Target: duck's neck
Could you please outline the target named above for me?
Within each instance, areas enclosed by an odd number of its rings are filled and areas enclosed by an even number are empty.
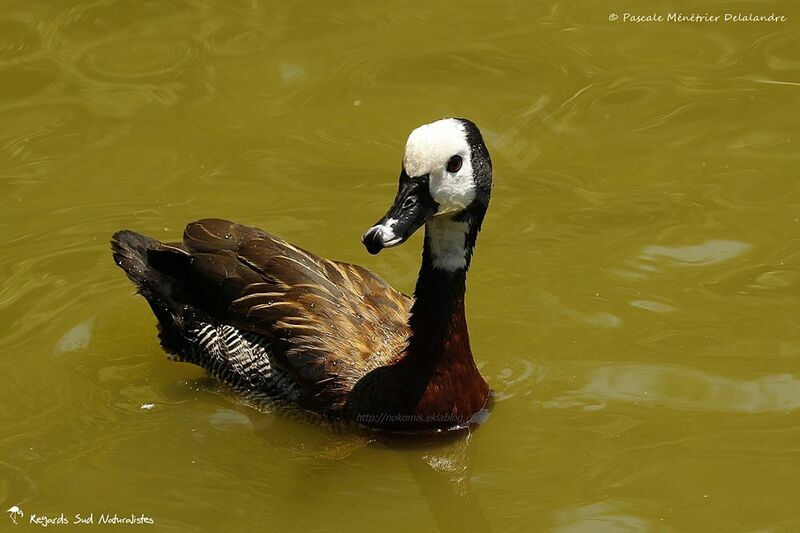
[[[445,219],[433,219],[426,224],[422,263],[414,294],[415,299],[412,309],[409,323],[411,331],[408,350],[409,354],[431,364],[444,356],[453,357],[471,356],[467,334],[464,306],[467,272],[471,247],[467,242],[469,228],[466,223]],[[453,335],[463,335],[464,342],[455,347],[449,342]],[[456,348],[460,349],[459,353],[454,352]]]
[[[426,228],[422,265],[415,291],[415,301],[412,307],[409,323],[411,332],[406,360],[414,376],[423,381],[417,412],[426,414],[452,416],[455,423],[465,423],[467,418],[482,408],[486,401],[489,389],[475,365],[470,346],[464,304],[467,272],[478,229],[468,221],[441,216],[428,221]]]

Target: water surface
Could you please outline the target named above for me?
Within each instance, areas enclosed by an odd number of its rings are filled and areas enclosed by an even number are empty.
[[[161,528],[177,530],[322,530],[559,531],[791,531],[800,528],[800,127],[800,6],[795,2],[648,2],[647,11],[777,13],[789,19],[782,23],[628,24],[608,18],[636,7],[626,2],[429,2],[424,5],[344,2],[102,2],[4,2],[0,15],[0,352],[0,504],[32,514],[146,514]],[[382,214],[394,196],[402,147],[411,128],[443,116],[467,116],[482,128],[495,164],[495,189],[469,278],[468,313],[475,358],[497,395],[491,418],[470,437],[436,445],[398,447],[369,443],[242,404],[194,367],[168,362],[157,343],[152,313],[111,259],[107,240],[120,227],[174,240],[188,221],[213,215],[257,225],[321,255],[367,266],[405,292],[412,290],[420,257],[420,238],[375,257],[366,255],[358,236]]]

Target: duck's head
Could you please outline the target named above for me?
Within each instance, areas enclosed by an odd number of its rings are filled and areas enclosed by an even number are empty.
[[[407,140],[397,196],[387,214],[364,234],[362,240],[370,254],[376,254],[384,248],[395,246],[404,242],[420,227],[428,222],[451,220],[465,227],[469,233],[477,233],[489,202],[492,183],[492,170],[490,157],[479,130],[473,122],[460,118],[445,118],[419,127],[412,131]]]

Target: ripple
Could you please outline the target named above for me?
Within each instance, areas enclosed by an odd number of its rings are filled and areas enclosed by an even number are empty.
[[[796,30],[792,30],[782,35],[775,36],[774,38],[768,40],[768,44],[763,46],[763,53],[767,67],[773,70],[784,72],[787,71],[796,71],[800,70],[800,33]],[[800,81],[795,78],[795,82]]]
[[[75,101],[90,109],[95,116],[120,119],[131,119],[143,111],[152,110],[155,106],[171,107],[179,103],[186,92],[186,88],[183,84],[175,82],[162,84],[136,83],[123,84],[119,83],[105,83],[89,82],[85,87],[81,98]]]
[[[631,402],[644,405],[660,405],[677,410],[740,413],[786,413],[800,410],[800,376],[789,374],[777,374],[749,380],[739,380],[694,369],[646,365],[623,365],[595,369],[587,375],[588,382],[583,388],[567,395],[569,399],[586,402],[594,409],[598,400],[605,402]]]
[[[502,368],[492,381],[496,402],[501,402],[514,397],[521,391],[528,390],[535,387],[537,383],[542,382],[542,377],[534,362],[526,359],[517,358],[510,361],[509,365]]]
[[[553,518],[555,523],[553,528],[548,530],[560,533],[574,533],[583,531],[604,532],[627,531],[668,531],[651,519],[643,516],[638,516],[625,510],[632,505],[624,502],[610,501],[602,501],[595,503],[590,503],[568,508],[563,508],[555,511]]]
[[[578,28],[568,34],[571,46],[590,55],[596,61],[585,61],[582,68],[589,68],[604,65],[609,72],[615,66],[616,70],[641,71],[646,69],[647,73],[675,71],[677,65],[687,69],[694,65],[713,66],[717,68],[729,67],[741,52],[741,48],[733,37],[723,32],[712,32],[700,26],[661,25],[651,27],[649,31],[637,31],[631,28],[610,26],[602,31],[589,31],[588,27]],[[626,38],[619,38],[619,33],[624,33]]]
[[[95,318],[93,317],[70,328],[56,343],[55,350],[56,354],[62,354],[69,352],[86,349],[90,345],[93,331]]]
[[[671,313],[676,311],[676,308],[670,305],[660,302],[653,301],[649,300],[632,300],[630,303],[631,306],[650,311],[663,314]]]
[[[753,246],[743,242],[713,239],[697,245],[675,246],[662,246],[656,245],[646,246],[640,254],[640,258],[646,261],[657,262],[662,258],[667,258],[673,265],[688,266],[708,266],[728,261],[747,252]]]
[[[13,58],[20,58],[35,50],[39,47],[39,39],[37,34],[34,29],[28,24],[17,20],[5,18],[0,18],[0,59]]]
[[[269,28],[261,27],[255,27],[246,29],[236,26],[216,25],[207,28],[197,39],[210,54],[219,57],[241,57],[264,52],[268,49],[273,32]]]
[[[4,66],[0,66],[0,79],[4,80],[0,86],[0,103],[5,104],[12,102],[16,104],[35,95],[44,91],[56,83],[59,71],[54,62],[46,60]]]
[[[137,80],[172,75],[189,64],[193,58],[189,44],[180,39],[150,40],[143,36],[136,36],[116,41],[103,43],[86,52],[80,63],[84,70],[91,76],[102,79],[119,80]]]
[[[773,289],[782,289],[790,287],[796,284],[800,278],[800,271],[783,269],[781,270],[774,270],[762,273],[757,276],[754,283],[750,285],[751,288],[768,290]]]
[[[20,504],[34,497],[38,492],[37,487],[37,483],[25,467],[20,465],[39,458],[31,448],[23,451],[21,450],[7,458],[12,461],[12,465],[0,460],[0,502],[10,505],[12,504]]]
[[[231,409],[219,408],[207,416],[208,424],[217,429],[224,431],[240,432],[245,430],[249,432],[253,430],[253,425],[250,417],[238,411]]]
[[[109,291],[109,280],[77,287],[67,282],[68,279],[80,279],[81,266],[95,254],[85,241],[60,248],[39,251],[35,257],[0,262],[0,268],[5,282],[0,293],[0,309],[10,313],[9,333],[0,338],[0,346],[7,348],[23,343],[42,332],[54,327],[65,317],[74,315],[80,306],[76,300],[78,295],[84,299]],[[29,255],[31,243],[36,244],[38,240],[27,238],[14,248],[16,253]],[[77,349],[73,341],[78,339],[81,333],[80,328],[72,339],[68,336],[59,347],[64,348],[70,347]]]
[[[168,2],[128,2],[124,0],[99,0],[92,2],[83,2],[62,11],[55,16],[54,24],[66,38],[73,47],[75,43],[106,39],[110,35],[117,35],[139,30],[162,30],[165,34],[169,34],[168,30],[180,25],[182,15],[191,14],[194,10],[191,1],[183,0],[172,0]]]
[[[661,88],[650,81],[644,82],[639,80],[624,78],[615,81],[613,86],[605,88],[598,96],[591,101],[591,106],[599,106],[605,109],[610,107],[623,106],[627,112],[638,108],[643,108],[652,104],[658,99],[661,94]]]

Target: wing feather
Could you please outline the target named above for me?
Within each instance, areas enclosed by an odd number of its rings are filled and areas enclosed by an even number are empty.
[[[219,219],[206,219],[187,225],[182,244],[168,246],[188,256],[189,283],[192,291],[203,301],[205,311],[235,326],[263,336],[272,341],[274,363],[290,374],[305,391],[310,408],[332,410],[343,406],[347,393],[360,378],[375,368],[394,362],[402,355],[408,336],[407,321],[412,299],[395,290],[379,277],[362,267],[323,259],[258,229]]]

